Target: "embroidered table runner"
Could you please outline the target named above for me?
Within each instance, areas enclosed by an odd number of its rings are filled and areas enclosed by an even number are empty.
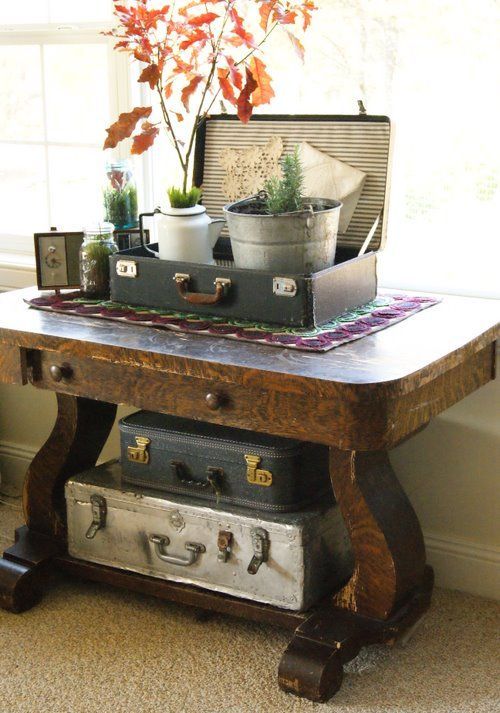
[[[137,324],[176,331],[202,334],[314,352],[323,352],[386,328],[440,302],[432,297],[400,294],[379,294],[376,299],[354,310],[347,312],[317,328],[295,328],[215,316],[209,316],[133,306],[109,301],[86,299],[77,292],[57,295],[41,295],[26,301],[31,307],[48,311]]]

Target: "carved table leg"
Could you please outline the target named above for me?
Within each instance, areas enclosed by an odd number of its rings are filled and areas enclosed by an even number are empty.
[[[344,519],[354,555],[354,570],[349,582],[334,596],[333,601],[315,612],[298,628],[280,663],[279,683],[284,690],[318,701],[325,701],[339,689],[343,675],[342,664],[356,656],[362,646],[372,643],[393,641],[414,624],[429,606],[433,583],[432,569],[425,566],[425,551],[421,529],[416,515],[392,469],[386,452],[345,452],[330,448],[330,473],[335,495]]]
[[[27,525],[17,531],[15,544],[5,551],[0,563],[0,607],[13,611],[22,611],[33,606],[39,597],[43,580],[48,571],[51,560],[65,550],[65,526],[64,483],[71,476],[95,465],[112,427],[116,412],[116,405],[57,393],[58,411],[55,425],[48,439],[32,461],[25,479],[23,495],[23,507]]]

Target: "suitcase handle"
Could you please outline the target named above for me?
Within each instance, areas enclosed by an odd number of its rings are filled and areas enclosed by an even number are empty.
[[[176,273],[173,278],[176,283],[177,289],[179,294],[182,299],[192,304],[207,305],[217,304],[223,300],[231,286],[231,280],[228,278],[216,277],[214,282],[215,290],[214,294],[206,293],[189,292],[188,286],[191,279],[190,275],[181,273]]]
[[[170,564],[181,566],[190,566],[196,562],[199,554],[203,553],[207,550],[204,545],[200,543],[189,542],[185,543],[185,548],[188,552],[188,556],[184,558],[180,556],[168,554],[165,549],[170,543],[170,539],[166,536],[153,534],[149,536],[150,542],[154,544],[155,552],[156,554],[161,560]]]
[[[211,487],[217,495],[221,489],[221,479],[223,475],[223,469],[216,467],[207,467],[206,471],[207,473],[206,480],[194,480],[187,475],[185,463],[178,461],[171,461],[170,465],[175,476],[186,486],[193,486],[199,488],[206,488]]]

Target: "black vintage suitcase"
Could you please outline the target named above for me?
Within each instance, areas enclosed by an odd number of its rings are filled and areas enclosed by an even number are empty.
[[[117,253],[111,257],[111,297],[116,302],[175,311],[307,328],[320,325],[375,298],[377,289],[376,252],[359,254],[367,249],[369,243],[372,250],[382,248],[385,241],[391,137],[391,124],[386,116],[254,116],[247,126],[228,115],[208,117],[198,130],[193,183],[203,186],[203,202],[211,218],[222,217],[222,207],[227,203],[222,190],[223,173],[218,158],[224,147],[242,148],[264,143],[277,134],[283,139],[285,152],[291,152],[296,144],[302,141],[363,171],[367,176],[358,204],[346,232],[338,236],[335,266],[311,275],[278,274],[256,270],[235,269],[232,265],[227,235],[221,238],[214,254],[220,258],[217,266],[159,260],[140,248]],[[217,304],[199,304],[199,293],[212,296],[217,290],[219,297]]]
[[[120,420],[121,458],[124,482],[173,493],[190,495],[213,502],[278,512],[295,511],[319,499],[328,500],[332,498],[328,467],[328,447],[196,421],[145,411],[140,411]]]

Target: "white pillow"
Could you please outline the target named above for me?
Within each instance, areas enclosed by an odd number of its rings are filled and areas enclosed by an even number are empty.
[[[305,177],[303,194],[307,197],[327,198],[343,202],[340,214],[339,229],[340,234],[346,232],[359,200],[367,174],[362,171],[327,154],[315,148],[306,142],[302,142],[299,147],[299,155]]]

